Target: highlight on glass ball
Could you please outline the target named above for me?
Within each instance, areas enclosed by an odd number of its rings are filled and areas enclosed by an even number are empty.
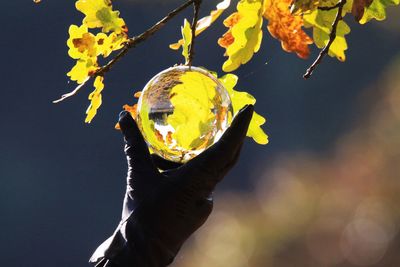
[[[159,73],[150,80],[144,88],[138,101],[137,110],[137,123],[151,151],[168,160],[183,163],[193,158],[219,140],[225,130],[229,127],[233,114],[231,102],[228,92],[215,76],[202,68],[183,66],[175,66],[167,69]]]

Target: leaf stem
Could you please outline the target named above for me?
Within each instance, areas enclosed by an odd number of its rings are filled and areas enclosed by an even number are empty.
[[[201,0],[189,0],[169,13],[166,16],[151,27],[142,33],[127,40],[122,49],[118,54],[105,65],[100,67],[94,72],[81,84],[80,84],[71,92],[63,95],[60,99],[53,101],[53,103],[58,103],[63,101],[78,93],[80,89],[82,89],[87,82],[89,80],[94,77],[103,76],[107,72],[119,61],[127,54],[130,49],[136,47],[136,45],[144,41],[158,31],[169,21],[185,9],[192,4],[197,2],[201,2]]]
[[[329,36],[329,40],[325,47],[321,50],[317,58],[307,70],[305,74],[303,76],[304,80],[310,78],[312,74],[315,69],[322,61],[324,57],[328,54],[330,47],[336,38],[336,33],[339,21],[343,19],[342,14],[343,8],[346,3],[346,0],[340,0],[338,4],[337,5],[338,10],[334,21],[332,25],[332,29]]]
[[[340,0],[338,3],[333,6],[323,6],[316,8],[323,11],[327,11],[338,8],[341,4]]]
[[[203,0],[194,0],[193,5],[194,3],[194,13],[191,28],[191,32],[192,36],[191,41],[189,53],[188,63],[189,69],[192,65],[193,59],[195,53],[194,50],[196,34],[196,29],[199,16],[199,12],[202,1]]]

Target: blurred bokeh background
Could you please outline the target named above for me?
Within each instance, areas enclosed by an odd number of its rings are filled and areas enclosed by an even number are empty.
[[[327,57],[309,81],[302,80],[302,74],[318,53],[315,48],[308,62],[282,51],[279,43],[266,32],[262,48],[252,61],[236,71],[240,78],[238,89],[248,91],[257,97],[256,110],[269,119],[264,128],[270,136],[270,143],[263,147],[247,139],[239,162],[215,192],[215,209],[209,220],[187,243],[172,266],[177,267],[305,267],[400,266],[400,29],[398,8],[391,8],[386,22],[374,22],[361,26],[349,20],[352,30],[347,39],[349,44],[348,59],[344,64]],[[88,104],[87,96],[92,89],[88,86],[72,99],[57,105],[50,103],[62,94],[73,89],[65,74],[74,64],[68,57],[66,44],[68,25],[81,23],[82,15],[74,9],[74,1],[44,1],[38,5],[30,1],[3,1],[0,22],[2,26],[0,75],[2,80],[0,94],[0,247],[1,265],[9,267],[73,267],[87,266],[88,257],[99,244],[112,233],[119,220],[124,189],[126,168],[120,133],[113,128],[123,104],[134,102],[133,93],[141,89],[150,78],[161,70],[182,61],[180,54],[169,49],[167,45],[179,38],[183,17],[191,17],[191,8],[181,14],[153,37],[133,50],[106,76],[103,103],[98,115],[90,125],[84,124],[84,113]],[[178,5],[181,1],[121,0],[114,4],[128,24],[131,36],[140,33]],[[215,42],[224,30],[221,19],[197,40],[195,64],[221,72],[223,50]],[[205,1],[201,11],[205,16],[218,1]]]

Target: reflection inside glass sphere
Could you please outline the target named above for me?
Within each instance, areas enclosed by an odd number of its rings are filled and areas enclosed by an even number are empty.
[[[227,91],[217,78],[207,71],[197,67],[177,66],[165,70],[153,77],[145,86],[139,99],[137,109],[137,121],[142,133],[152,152],[157,154],[166,159],[178,162],[185,162],[195,157],[217,141],[228,127],[232,119],[233,112],[230,98]]]

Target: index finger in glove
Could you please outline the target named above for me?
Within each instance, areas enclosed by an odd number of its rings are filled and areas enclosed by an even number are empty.
[[[124,111],[120,113],[119,119],[119,123],[126,143],[125,148],[125,152],[128,158],[128,164],[130,169],[133,173],[133,175],[138,174],[152,174],[157,172],[151,157],[146,143],[139,129],[137,124],[128,112]]]

